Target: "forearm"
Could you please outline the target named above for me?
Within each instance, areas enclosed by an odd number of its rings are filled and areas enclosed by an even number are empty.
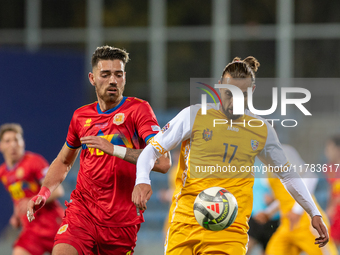
[[[283,185],[284,185],[286,189],[291,195],[308,214],[312,217],[316,215],[321,215],[314,202],[306,186],[297,173],[293,172],[288,172],[286,173],[282,172],[277,174],[279,175],[279,176]]]
[[[55,190],[66,177],[76,159],[80,149],[75,149],[77,150],[70,149],[65,145],[64,145],[57,157],[52,163],[48,171],[42,184],[42,186],[47,187],[52,194],[54,190]]]
[[[163,173],[166,173],[169,168],[171,167],[170,158],[170,154],[168,151],[165,155],[160,158],[156,159],[156,160],[152,169],[152,171]],[[126,148],[126,153],[124,159],[123,157],[124,160],[133,164],[137,164],[138,157],[139,157],[143,150],[141,149],[136,149]]]
[[[318,181],[318,179],[316,178],[302,178],[302,180],[305,184],[310,193],[310,194],[314,194],[314,192],[316,188]],[[301,215],[304,211],[302,207],[296,202],[293,207],[292,210],[295,214],[297,214]]]
[[[62,185],[60,184],[51,194],[49,198],[47,199],[46,203],[49,203],[63,196],[64,194],[64,189]]]
[[[44,186],[48,188],[51,192],[51,195],[54,191],[59,185],[63,182],[67,175],[67,174],[71,167],[65,164],[57,157],[52,163],[50,167],[42,184],[42,186]]]
[[[148,145],[143,151],[138,159],[137,164],[136,181],[136,185],[143,183],[145,184],[149,184],[151,183],[150,178],[150,173],[152,168],[153,168],[156,161],[159,156],[151,145]]]
[[[123,159],[128,162],[133,164],[137,164],[137,161],[139,156],[143,150],[141,149],[136,149],[126,148],[126,153],[124,158]]]
[[[110,142],[103,138],[94,136],[89,136],[81,138],[81,142],[86,144],[89,148],[93,148],[98,149],[109,155],[117,157],[126,161],[133,164],[137,164],[137,161],[139,156],[143,150],[141,149],[137,149],[127,148],[122,146],[116,145],[112,145]],[[166,152],[164,156],[160,157],[160,159],[156,161],[154,166],[152,170],[157,172],[166,173],[171,166],[170,157],[170,153]]]

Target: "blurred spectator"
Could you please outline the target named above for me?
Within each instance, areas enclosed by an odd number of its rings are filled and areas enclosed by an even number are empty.
[[[326,212],[329,216],[331,225],[330,230],[330,235],[334,240],[335,244],[339,247],[340,243],[340,178],[339,180],[340,175],[340,171],[339,167],[340,161],[340,134],[331,137],[327,142],[325,148],[325,154],[327,158],[328,164],[328,170],[326,174],[331,187],[330,188],[330,197]]]
[[[23,138],[23,131],[21,125],[12,123],[0,125],[0,150],[3,155],[5,162],[0,167],[0,177],[3,184],[10,194],[14,204],[14,211],[9,223],[15,228],[22,227],[22,231],[13,246],[13,255],[39,255],[45,252],[52,252],[54,237],[57,232],[63,216],[63,209],[56,199],[64,195],[63,187],[61,185],[54,191],[46,202],[46,206],[35,215],[40,216],[36,221],[30,224],[27,219],[26,214],[27,203],[33,196],[37,194],[41,186],[42,179],[44,178],[48,168],[48,163],[42,156],[31,152],[25,151],[25,144]]]

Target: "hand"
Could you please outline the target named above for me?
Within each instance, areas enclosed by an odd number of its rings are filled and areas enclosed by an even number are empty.
[[[20,219],[17,215],[13,214],[10,219],[9,222],[12,227],[16,229],[20,227],[21,225]]]
[[[263,224],[267,223],[269,219],[268,215],[264,212],[261,212],[257,213],[254,217],[253,216],[254,220],[263,225]]]
[[[34,214],[34,213],[40,209],[45,205],[46,201],[47,200],[45,196],[40,195],[36,195],[28,202],[27,207],[27,217],[29,222],[31,222],[35,219]]]
[[[152,192],[151,185],[142,183],[135,186],[133,191],[132,194],[132,202],[141,210],[146,210],[147,208],[146,204],[147,202],[150,198],[152,194]]]
[[[82,137],[80,140],[82,144],[86,144],[88,148],[95,148],[100,150],[109,155],[113,156],[113,144],[112,144],[107,140],[104,138],[97,136],[85,136],[87,137]]]
[[[290,224],[290,231],[292,231],[299,221],[301,217],[301,215],[299,214],[293,213],[295,212],[290,211],[287,215],[288,220],[289,218]]]
[[[315,239],[315,244],[319,244],[319,246],[320,248],[325,246],[329,240],[329,237],[327,228],[323,221],[321,216],[317,215],[312,217],[312,225],[314,229],[316,229],[319,235],[319,237]]]

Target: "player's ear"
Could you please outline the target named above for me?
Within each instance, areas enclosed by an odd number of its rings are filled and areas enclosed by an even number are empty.
[[[221,84],[221,82],[223,78],[221,77],[219,81],[218,80],[218,84]],[[219,91],[221,95],[221,88],[219,88]]]
[[[256,84],[253,84],[252,87],[252,92],[254,92],[256,88]]]
[[[94,86],[95,86],[94,77],[93,73],[89,72],[88,76],[89,78],[90,83]]]

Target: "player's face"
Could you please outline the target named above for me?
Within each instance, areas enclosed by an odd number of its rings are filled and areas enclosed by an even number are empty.
[[[24,142],[23,138],[20,134],[13,131],[8,131],[4,133],[0,142],[0,150],[4,157],[6,161],[9,161],[14,163],[19,161],[24,154]]]
[[[126,78],[124,70],[124,63],[120,60],[117,59],[113,60],[100,60],[97,65],[97,66],[93,68],[93,73],[89,73],[89,79],[91,83],[95,88],[98,99],[104,101],[104,103],[111,103],[120,102],[123,96],[123,92],[125,87]]]
[[[332,164],[339,163],[340,154],[340,148],[336,146],[336,144],[332,141],[331,140],[326,143],[325,152],[326,157],[329,163],[334,163]]]
[[[219,84],[230,84],[236,86],[242,90],[244,96],[244,100],[245,110],[247,107],[247,98],[248,96],[247,91],[248,87],[252,86],[251,78],[234,79],[228,73],[223,77],[222,81],[223,82],[219,81]],[[233,120],[237,119],[242,116],[240,115],[234,115],[233,112],[233,96],[230,90],[228,89],[219,89],[221,96],[222,106],[222,110],[225,115],[230,119],[234,119]],[[255,85],[254,84],[253,90],[255,89]]]

